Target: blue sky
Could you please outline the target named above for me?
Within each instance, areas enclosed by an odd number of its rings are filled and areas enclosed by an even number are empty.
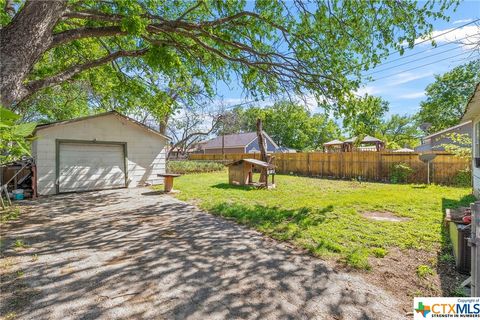
[[[443,73],[458,65],[462,64],[479,57],[479,51],[473,52],[471,48],[458,42],[465,42],[465,38],[478,33],[480,26],[480,21],[455,30],[454,29],[480,18],[480,0],[470,0],[461,2],[455,11],[451,10],[446,13],[452,18],[448,22],[442,21],[433,21],[434,31],[432,36],[436,36],[437,48],[433,48],[429,41],[417,45],[411,50],[406,51],[403,57],[398,54],[391,55],[381,64],[376,68],[366,73],[376,72],[371,77],[382,78],[370,83],[364,83],[363,87],[357,92],[360,94],[369,93],[369,94],[381,97],[390,102],[390,109],[389,114],[413,114],[418,111],[420,102],[425,98],[424,91],[426,86],[434,81],[434,75]],[[249,101],[243,97],[241,88],[234,85],[227,86],[219,85],[218,92],[227,106]],[[475,39],[478,43],[479,39]]]

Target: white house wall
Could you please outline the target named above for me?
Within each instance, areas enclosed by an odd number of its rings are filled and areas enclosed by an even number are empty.
[[[37,138],[32,147],[32,153],[36,162],[38,175],[37,184],[39,195],[56,194],[56,139],[82,140],[95,141],[127,142],[128,174],[127,187],[135,187],[163,183],[163,178],[158,178],[157,174],[165,173],[165,164],[167,139],[148,131],[133,123],[114,114],[110,114],[61,125],[44,128],[37,131]]]
[[[476,143],[480,138],[476,129],[477,125],[480,121],[480,116],[477,116],[473,121],[473,128],[472,143],[473,151],[472,149],[473,158],[472,156],[473,161],[472,166],[473,191],[474,195],[478,198],[480,197],[480,168],[475,167],[475,158],[476,156],[477,158],[480,153],[478,149],[478,144]]]

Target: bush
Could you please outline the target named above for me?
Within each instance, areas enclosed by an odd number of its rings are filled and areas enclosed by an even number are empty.
[[[471,174],[471,170],[469,169],[464,169],[462,170],[458,170],[454,178],[454,185],[459,186],[467,187],[471,186],[472,177]]]
[[[406,183],[408,179],[408,178],[413,171],[413,170],[408,164],[404,163],[397,163],[392,166],[390,176],[390,181],[393,183]]]
[[[191,173],[197,173],[208,172],[221,171],[225,168],[224,164],[218,162],[210,161],[190,161],[187,160],[183,161],[167,161],[167,172],[172,173],[186,174]]]

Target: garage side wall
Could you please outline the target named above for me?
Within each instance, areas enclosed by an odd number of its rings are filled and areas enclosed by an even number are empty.
[[[129,121],[115,115],[108,115],[41,129],[37,131],[32,154],[37,164],[38,178],[38,194],[43,195],[56,194],[56,140],[73,140],[127,142],[128,174],[127,187],[135,187],[163,183],[163,178],[158,178],[156,174],[165,173],[165,164],[167,139],[148,131]]]

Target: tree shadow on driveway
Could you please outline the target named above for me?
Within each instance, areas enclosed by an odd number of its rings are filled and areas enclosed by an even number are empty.
[[[6,237],[2,260],[12,259],[14,263],[3,271],[2,292],[6,293],[0,308],[3,314],[14,310],[21,319],[107,319],[124,318],[147,319],[288,319],[307,318],[330,319],[401,319],[397,301],[382,290],[365,282],[360,276],[336,271],[320,260],[311,257],[236,224],[200,211],[196,208],[168,196],[141,196],[145,189],[125,189],[47,198],[31,203],[30,212],[22,216],[21,221],[7,226],[2,232]],[[22,289],[32,293],[19,302],[15,284],[21,284]],[[18,239],[23,239],[28,246],[19,250],[11,245]]]

